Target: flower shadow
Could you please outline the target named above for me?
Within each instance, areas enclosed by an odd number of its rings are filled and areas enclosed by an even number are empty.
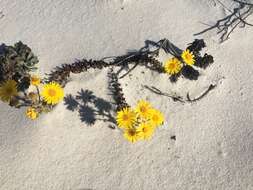
[[[90,126],[95,124],[97,120],[108,122],[113,123],[111,124],[116,124],[116,122],[113,115],[112,114],[113,108],[112,103],[105,100],[99,97],[95,96],[93,92],[89,90],[85,90],[81,89],[77,94],[76,96],[69,94],[64,98],[64,104],[68,110],[73,111],[78,111],[80,118],[80,120]],[[110,126],[110,128],[114,128],[112,127]]]

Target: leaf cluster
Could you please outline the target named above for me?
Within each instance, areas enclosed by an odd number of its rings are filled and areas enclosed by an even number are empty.
[[[20,91],[24,91],[29,87],[30,83],[30,72],[35,70],[37,69],[36,65],[38,62],[38,58],[34,54],[29,47],[21,42],[17,42],[12,46],[7,46],[3,43],[0,47],[0,83],[7,80],[15,80],[18,84],[18,90]]]

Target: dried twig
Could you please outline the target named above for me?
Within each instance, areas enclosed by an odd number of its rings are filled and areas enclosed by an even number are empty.
[[[192,99],[189,97],[189,93],[187,93],[187,101],[190,102],[195,102],[203,98],[212,90],[217,86],[212,84],[211,84],[207,90],[201,95],[199,97]]]
[[[145,55],[138,55],[131,57],[135,60],[134,61],[130,59],[129,60],[125,60],[125,62],[120,62],[121,64],[123,63],[122,68],[117,73],[118,76],[121,71],[122,71],[125,66],[131,64],[136,64],[124,74],[120,77],[119,77],[120,79],[126,76],[131,72],[139,65],[143,66],[153,71],[160,72],[158,73],[163,73],[164,71],[162,64],[159,61],[152,57],[147,54]]]
[[[161,49],[161,45],[160,45],[162,41],[161,40],[157,42],[145,41],[146,45],[136,52],[128,53],[125,55],[116,57],[114,61],[114,63],[118,65],[122,65],[121,69],[117,72],[117,75],[127,66],[130,64],[134,64],[134,66],[126,72],[126,73],[119,77],[120,79],[125,77],[126,76],[131,72],[139,65],[145,66],[147,68],[160,73],[164,72],[163,68],[160,62],[153,58],[155,56],[153,55],[158,55],[158,51],[160,47]],[[156,50],[152,51],[151,52],[149,48],[150,44],[156,47]]]
[[[144,85],[144,87],[154,93],[159,95],[164,96],[171,98],[174,102],[178,101],[182,103],[188,102],[189,103],[195,102],[203,98],[212,90],[217,86],[212,84],[211,84],[208,89],[204,92],[199,97],[192,99],[190,97],[188,92],[187,95],[186,99],[183,99],[183,97],[179,96],[172,95],[168,93],[165,93],[153,86],[149,87],[151,86]]]
[[[221,34],[220,38],[221,42],[223,42],[229,38],[231,34],[235,29],[235,28],[239,26],[239,24],[243,24],[242,27],[245,27],[245,25],[252,26],[253,26],[253,24],[246,22],[246,18],[252,14],[253,8],[253,4],[245,2],[244,2],[237,0],[233,0],[238,3],[239,3],[238,7],[237,7],[232,10],[231,10],[224,5],[220,0],[217,0],[224,8],[230,12],[231,13],[227,16],[219,20],[213,25],[209,27],[198,33],[194,34],[196,36],[205,33],[214,29],[218,29],[218,30],[217,34]]]
[[[172,99],[172,100],[176,102],[177,101],[182,102],[180,103],[184,103],[185,102],[181,96],[176,96],[166,93],[165,93],[153,86],[150,86],[144,85],[144,87],[154,93],[159,95],[168,97]]]
[[[124,74],[118,78],[120,79],[124,78],[126,76],[136,68],[139,64],[138,62],[136,63],[135,64],[135,65]]]
[[[246,5],[253,5],[253,3],[244,2],[239,0],[232,0],[235,2]]]

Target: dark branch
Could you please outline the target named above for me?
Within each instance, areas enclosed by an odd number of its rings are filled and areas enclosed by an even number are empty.
[[[182,103],[186,102],[182,100],[184,99],[183,98],[179,96],[174,96],[170,94],[166,93],[164,93],[160,90],[153,86],[150,87],[146,85],[144,85],[145,88],[158,95],[165,96],[170,98],[174,101],[176,101],[174,102],[178,101]]]
[[[232,10],[228,9],[221,1],[217,0],[224,8],[230,12],[230,14],[223,18],[219,20],[213,25],[209,27],[198,33],[194,34],[194,36],[200,35],[214,29],[218,29],[217,34],[221,34],[220,38],[221,42],[223,42],[228,39],[231,34],[239,25],[239,24],[243,24],[242,28],[246,26],[244,25],[253,26],[253,24],[246,22],[246,18],[252,14],[253,4],[248,3],[237,0],[233,0],[238,3],[239,3],[238,7],[237,7]],[[246,11],[245,9],[246,7]]]
[[[212,84],[211,84],[207,90],[201,95],[198,97],[194,99],[192,99],[189,97],[189,93],[187,93],[187,101],[190,102],[195,102],[203,98],[212,90],[217,86]]]
[[[232,0],[235,2],[246,5],[252,5],[253,7],[253,3],[244,2],[239,0]]]
[[[171,98],[174,102],[178,101],[182,103],[188,102],[190,103],[195,102],[203,98],[212,90],[217,86],[212,84],[211,84],[207,90],[202,94],[198,97],[193,99],[191,99],[188,92],[187,95],[186,100],[183,99],[183,97],[179,96],[172,95],[167,93],[165,93],[153,86],[149,87],[151,86],[144,85],[145,88],[158,95],[165,96]]]
[[[120,79],[124,78],[126,76],[136,68],[139,64],[139,62],[136,62],[138,63],[134,63],[136,64],[124,74],[118,78]]]

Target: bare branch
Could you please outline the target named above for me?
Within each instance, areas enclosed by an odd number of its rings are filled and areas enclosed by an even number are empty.
[[[186,102],[190,103],[198,101],[206,96],[210,91],[214,89],[217,85],[215,85],[211,84],[206,91],[203,92],[199,97],[192,99],[190,97],[189,93],[187,93],[187,96],[185,100],[183,97],[169,94],[170,93],[165,93],[153,86],[150,86],[144,85],[145,88],[158,95],[165,96],[171,98],[174,102],[178,101],[182,103],[186,103]]]
[[[233,1],[241,4],[253,6],[253,3],[244,2],[239,0],[233,0]]]
[[[180,103],[184,103],[185,102],[182,97],[178,96],[170,95],[172,94],[165,93],[156,88],[157,87],[152,86],[150,87],[146,85],[144,85],[145,88],[156,94],[168,97],[172,99],[172,100],[176,102],[177,101],[182,102]]]
[[[194,99],[191,99],[189,95],[189,93],[187,93],[187,101],[190,102],[195,102],[203,98],[212,90],[217,86],[212,84],[211,84],[207,90],[201,95],[198,97]]]
[[[253,4],[248,3],[237,0],[233,0],[238,3],[239,3],[238,7],[237,7],[232,10],[231,10],[224,5],[220,0],[217,0],[223,7],[231,13],[225,17],[217,21],[214,25],[210,26],[202,31],[198,33],[194,34],[194,36],[200,35],[214,29],[218,29],[217,34],[221,34],[220,38],[221,42],[223,42],[228,39],[231,34],[239,25],[239,24],[243,24],[242,28],[246,26],[244,25],[253,26],[253,24],[246,22],[246,20],[253,12]]]

